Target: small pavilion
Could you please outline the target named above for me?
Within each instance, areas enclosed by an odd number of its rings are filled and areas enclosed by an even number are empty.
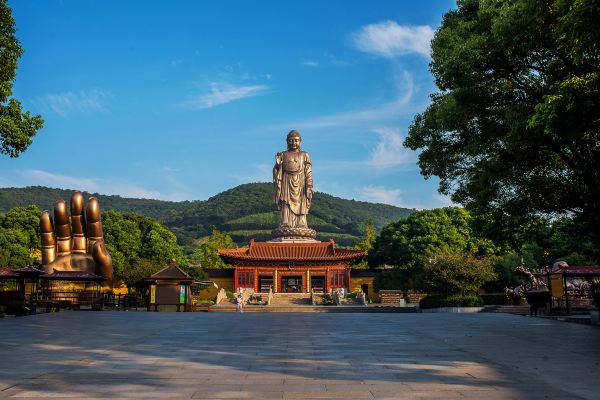
[[[40,300],[48,302],[49,301],[59,302],[63,306],[69,308],[79,308],[82,306],[89,306],[94,310],[102,310],[104,297],[102,291],[102,287],[103,277],[87,271],[55,271],[52,273],[39,275],[41,283],[41,293]]]
[[[234,291],[241,289],[252,289],[256,292],[267,292],[271,289],[275,293],[291,293],[328,292],[332,289],[341,288],[348,290],[350,285],[350,266],[366,256],[366,250],[337,249],[333,240],[326,242],[311,241],[307,242],[258,242],[251,240],[248,247],[235,249],[219,249],[218,254],[225,262],[235,266],[234,279]]]
[[[174,309],[179,312],[183,307],[183,311],[190,311],[192,298],[191,293],[191,286],[196,282],[193,278],[179,267],[173,260],[167,267],[166,267],[144,279],[144,282],[149,285],[149,298],[148,311],[167,311]]]

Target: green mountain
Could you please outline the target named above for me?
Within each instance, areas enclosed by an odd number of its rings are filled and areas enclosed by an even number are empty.
[[[252,238],[259,240],[268,240],[272,229],[277,228],[279,216],[272,199],[274,187],[269,183],[252,183],[238,186],[218,194],[204,201],[190,201],[178,202],[144,199],[125,198],[84,192],[84,197],[97,196],[104,211],[110,209],[122,212],[137,212],[157,219],[170,228],[177,236],[181,244],[188,245],[208,235],[212,226],[229,232],[238,244],[246,243]],[[318,191],[314,196],[308,220],[309,226],[317,230],[319,240],[334,239],[339,245],[352,245],[363,233],[364,222],[370,217],[379,230],[388,223],[408,216],[413,210],[392,206],[338,198]],[[34,204],[43,209],[52,209],[55,201],[62,198],[69,202],[72,191],[35,186],[23,188],[0,188],[0,212],[5,212],[15,207]]]

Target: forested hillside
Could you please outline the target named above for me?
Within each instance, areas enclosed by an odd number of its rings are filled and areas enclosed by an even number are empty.
[[[251,238],[266,240],[270,238],[270,231],[278,225],[278,213],[272,200],[273,188],[270,183],[252,183],[238,186],[218,194],[205,201],[193,201],[175,202],[155,200],[125,198],[118,196],[84,193],[85,198],[93,195],[98,198],[103,210],[114,210],[122,212],[136,212],[158,219],[173,231],[181,244],[189,244],[208,235],[212,226],[230,232],[234,240],[239,244],[245,243]],[[314,197],[309,217],[309,226],[317,230],[320,241],[332,238],[342,245],[351,245],[362,234],[364,222],[370,217],[378,230],[390,222],[408,216],[412,210],[386,205],[343,199],[317,192]],[[55,201],[61,198],[69,201],[72,191],[40,187],[29,187],[25,188],[0,188],[0,212],[6,212],[15,207],[34,204],[43,209],[52,209]]]

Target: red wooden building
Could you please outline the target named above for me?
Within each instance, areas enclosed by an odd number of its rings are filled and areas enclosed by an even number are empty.
[[[333,240],[326,242],[257,242],[251,240],[248,248],[230,249],[221,249],[217,252],[225,262],[235,266],[234,281],[234,290],[241,288],[250,288],[257,292],[268,292],[270,288],[276,293],[308,293],[311,289],[315,292],[328,292],[334,288],[349,288],[350,278],[350,266],[358,261],[366,255],[366,251],[361,250],[337,249]]]

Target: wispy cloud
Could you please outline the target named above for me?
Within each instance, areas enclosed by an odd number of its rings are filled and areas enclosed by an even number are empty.
[[[395,99],[378,107],[360,109],[327,115],[320,116],[301,121],[289,122],[271,127],[277,130],[285,129],[289,127],[294,127],[294,129],[313,129],[337,127],[351,126],[355,126],[362,123],[382,121],[391,118],[395,118],[400,116],[402,111],[408,112],[412,115],[412,110],[403,110],[404,107],[410,103],[414,93],[414,84],[411,76],[407,71],[403,71],[402,74],[401,84],[398,85],[398,95]]]
[[[17,173],[19,177],[19,184],[24,186],[35,185],[40,185],[58,188],[83,190],[92,193],[119,195],[125,197],[156,199],[167,200],[182,200],[188,197],[181,193],[171,193],[167,194],[151,189],[145,188],[128,181],[85,177],[79,177],[53,173],[42,170],[33,169],[31,170],[24,170]]]
[[[312,60],[304,60],[303,62],[302,60],[302,65],[308,67],[316,68],[320,65],[318,61]]]
[[[181,105],[186,108],[200,110],[210,108],[245,98],[257,96],[266,93],[270,87],[266,85],[238,85],[238,86],[231,84],[214,82],[209,85],[210,87],[209,91],[192,97],[182,103]]]
[[[42,96],[37,96],[30,101],[44,113],[52,112],[62,117],[67,117],[74,114],[83,113],[103,112],[107,111],[106,103],[112,96],[109,92],[99,89],[93,89],[89,90],[81,90],[77,92],[72,91],[57,93],[49,93]]]
[[[325,67],[330,66],[336,67],[340,67],[349,65],[349,62],[340,59],[333,54],[329,53],[325,53],[320,57],[309,59],[304,59],[301,61],[301,65],[312,68]]]
[[[230,174],[230,177],[239,183],[260,182],[270,182],[272,179],[272,173],[273,165],[261,163],[253,165],[253,172],[251,167],[250,169],[250,173],[246,174],[242,174],[236,173]]]
[[[366,200],[371,202],[380,203],[398,206],[402,206],[402,190],[397,188],[388,188],[383,186],[369,185],[363,187],[359,189],[359,194]]]
[[[412,164],[416,161],[415,152],[404,147],[403,144],[404,139],[399,129],[393,128],[378,128],[373,131],[379,135],[379,141],[374,149],[368,162],[369,165],[379,168],[390,168],[405,164]]]
[[[379,23],[367,25],[363,27],[357,32],[352,35],[352,43],[361,51],[383,57],[392,58],[411,53],[416,53],[428,57],[430,56],[430,44],[435,32],[432,27],[427,25],[419,26],[407,26],[399,25],[393,21],[384,21]]]

